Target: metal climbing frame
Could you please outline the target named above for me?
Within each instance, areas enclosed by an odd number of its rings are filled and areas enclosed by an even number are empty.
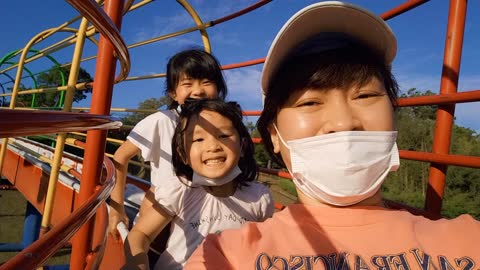
[[[71,106],[71,91],[85,88],[86,84],[77,84],[75,76],[71,74],[66,87],[53,90],[67,90],[64,112],[54,115],[74,119],[80,114],[94,121],[107,121],[111,111],[112,93],[114,82],[162,77],[166,74],[159,74],[135,77],[128,77],[130,66],[128,49],[171,37],[195,31],[200,32],[205,49],[211,51],[207,28],[242,15],[266,4],[271,1],[261,1],[245,9],[214,21],[204,23],[192,7],[184,0],[177,0],[192,17],[196,26],[194,27],[127,46],[123,42],[119,32],[123,14],[128,10],[134,9],[151,1],[145,0],[136,5],[131,1],[123,1],[105,0],[103,12],[97,3],[91,0],[68,0],[86,19],[83,26],[78,31],[78,39],[69,38],[68,42],[78,42],[72,66],[77,65],[81,60],[81,47],[86,37],[97,43],[91,36],[98,30],[102,35],[98,43],[98,54],[90,58],[97,58],[93,88],[98,90],[93,92],[90,113],[86,114],[69,113]],[[447,168],[451,165],[480,168],[480,157],[452,155],[449,152],[456,103],[480,102],[480,90],[457,93],[460,70],[467,0],[450,0],[449,12],[440,90],[438,95],[407,98],[399,98],[398,106],[415,106],[438,105],[432,152],[424,152],[400,150],[400,158],[430,163],[429,180],[424,209],[414,209],[409,206],[394,202],[389,205],[402,208],[434,218],[439,218],[444,194]],[[75,233],[72,243],[71,269],[88,269],[96,267],[96,258],[100,257],[105,246],[105,220],[95,221],[90,218],[98,207],[102,205],[111,190],[112,181],[102,181],[102,169],[110,163],[104,159],[104,148],[97,146],[106,144],[107,134],[105,130],[95,129],[87,131],[83,168],[81,175],[81,188],[75,203],[76,211],[63,223],[49,231],[49,220],[42,224],[45,231],[39,240],[0,267],[2,269],[33,268],[40,265]],[[12,64],[8,69],[18,67],[12,94],[13,105],[17,93],[24,64],[37,56],[26,59],[26,54],[39,39],[45,39],[60,28],[41,32],[21,51],[22,57],[18,64]],[[398,16],[427,2],[426,0],[411,0],[381,15],[386,20]],[[7,132],[0,132],[0,137],[19,136],[17,128],[24,123],[17,121],[11,122]],[[241,63],[226,65],[222,69],[239,68],[263,63],[263,58]],[[31,123],[33,128],[23,134],[35,134],[41,129],[58,122]],[[50,132],[62,132],[85,129],[85,122],[75,122],[71,130],[59,129],[49,129]],[[288,172],[263,168],[263,172],[289,178]],[[53,173],[51,186],[54,186],[60,165],[58,156],[52,164],[52,168],[57,167],[57,173]],[[62,150],[65,139],[62,134],[57,141],[56,148]],[[118,59],[121,65],[119,75],[115,78],[116,63]],[[259,115],[262,111],[246,111],[245,115]],[[6,149],[2,148],[0,160],[1,169]],[[53,119],[51,114],[35,112],[49,119]],[[4,128],[7,124],[6,118],[2,116],[0,123]],[[2,113],[9,115],[17,113],[9,110]],[[96,216],[106,215],[104,208]],[[254,138],[254,143],[261,143],[260,138]],[[86,27],[88,20],[94,27]],[[8,140],[4,138],[3,143],[5,148]],[[44,216],[49,214],[46,206]],[[26,253],[36,255],[26,257]],[[49,200],[48,204],[53,203],[53,199]]]

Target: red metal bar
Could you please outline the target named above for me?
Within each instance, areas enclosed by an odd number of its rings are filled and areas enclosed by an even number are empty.
[[[66,245],[68,241],[86,219],[90,219],[101,205],[108,197],[114,186],[114,167],[113,162],[106,157],[104,157],[106,172],[106,180],[103,186],[95,190],[95,191],[81,207],[77,209],[67,218],[54,227],[41,238],[33,243],[0,266],[0,270],[35,269],[40,266],[52,256],[58,250]],[[108,218],[105,210],[99,218],[106,223]]]
[[[445,165],[449,165],[467,167],[476,168],[480,168],[480,157],[459,155],[444,154],[414,151],[400,150],[399,152],[402,159],[414,160],[419,161],[436,163]],[[253,143],[258,144],[262,143],[262,138],[252,138]],[[272,172],[273,174],[277,174],[276,170],[272,171],[265,171],[268,172]]]
[[[119,127],[119,123],[115,123],[113,118],[105,115],[73,113],[52,111],[13,110],[9,109],[0,109],[1,116],[0,121],[0,138],[7,137],[13,137],[31,135],[36,135],[63,132],[79,131],[98,128],[99,129],[109,129]]]
[[[428,96],[423,96],[403,98],[399,98],[397,101],[397,105],[400,107],[414,106],[431,105],[437,105],[458,103],[462,103],[480,101],[480,90],[473,90],[471,91],[462,92],[454,93],[450,93],[438,95]]]
[[[97,114],[110,115],[110,110],[115,72],[116,60],[114,56],[114,47],[105,36],[102,35],[99,40],[98,53],[92,98],[91,112]],[[82,181],[79,196],[79,204],[83,202],[94,192],[95,186],[99,183],[101,176],[101,159],[104,153],[107,133],[104,131],[92,130],[87,132],[87,137],[84,158],[84,165],[82,175]],[[77,270],[84,269],[86,265],[86,258],[92,249],[91,242],[91,238],[93,231],[93,222],[89,221],[78,232],[73,239],[73,245],[71,259],[71,270]],[[104,4],[105,11],[119,30],[121,25],[123,1],[106,0]]]
[[[429,1],[430,0],[411,0],[409,1],[404,3],[380,15],[385,20],[387,20],[397,16],[414,8]]]
[[[450,2],[448,22],[445,45],[444,58],[440,88],[440,94],[449,94],[457,92],[460,65],[462,49],[467,4],[467,0],[451,0]],[[440,105],[437,111],[437,115],[432,150],[433,153],[442,154],[448,154],[449,152],[453,122],[455,109],[455,105],[452,104],[448,105]],[[429,178],[429,182],[426,195],[425,210],[435,214],[440,214],[441,210],[445,187],[445,178],[447,170],[447,166],[439,163],[433,163],[430,165]]]
[[[246,8],[237,12],[218,19],[210,22],[212,26],[216,24],[222,23],[224,22],[240,16],[251,11],[256,9],[272,1],[273,0],[263,0]]]
[[[92,0],[67,0],[67,2],[79,11],[88,21],[94,25],[97,30],[113,44],[112,48],[117,56],[121,64],[121,71],[116,80],[117,81],[122,81],[127,77],[130,70],[130,59],[128,49],[120,34],[119,28],[115,21],[111,17],[109,18],[101,9],[99,5]]]
[[[272,175],[276,175],[280,177],[288,179],[292,179],[291,175],[287,172],[281,170],[273,169],[263,168],[259,168],[260,172],[267,173]]]
[[[258,116],[260,115],[262,111],[243,111],[243,115],[246,116]]]
[[[451,155],[447,154],[433,153],[414,151],[400,150],[399,152],[401,158],[406,159],[419,161],[430,162],[445,165],[449,165],[467,167],[476,168],[480,168],[480,157],[469,156],[457,155]]]
[[[224,70],[233,69],[243,67],[255,65],[264,63],[265,59],[266,58],[258,58],[260,59],[256,59],[243,62],[225,65],[222,66],[223,71]]]

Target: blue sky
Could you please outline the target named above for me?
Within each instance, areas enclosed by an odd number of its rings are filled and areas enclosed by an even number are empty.
[[[449,1],[431,1],[412,11],[390,20],[389,24],[397,36],[398,42],[398,50],[396,59],[393,65],[393,71],[403,92],[415,86],[418,90],[430,90],[437,93],[439,88]],[[287,19],[298,10],[307,5],[318,1],[304,0],[275,0],[242,17],[207,29],[212,45],[212,51],[223,65],[265,57],[269,46],[276,33]],[[0,18],[1,28],[0,58],[16,49],[22,48],[34,35],[45,29],[55,27],[77,15],[76,11],[64,1],[52,0],[30,1],[3,1],[0,5],[2,12]],[[163,0],[153,2],[126,15],[123,20],[122,33],[127,45],[193,26],[193,21],[182,7],[176,1],[170,0]],[[201,46],[202,42],[198,31],[182,36],[129,50],[132,63],[130,76],[138,76],[165,72],[166,59],[177,51],[194,46]],[[478,67],[480,41],[478,29],[480,18],[480,1],[469,1],[459,87],[459,91],[480,89],[480,73]],[[238,101],[245,110],[261,110],[260,77],[262,64],[246,68],[226,71],[224,72],[230,92],[229,99]],[[136,108],[140,102],[148,98],[163,96],[164,86],[164,79],[124,82],[115,86],[112,107]],[[254,0],[191,0],[190,2],[204,22],[219,18],[258,2]],[[456,123],[473,129],[480,133],[480,123],[475,116],[480,110],[480,104],[478,103],[460,104],[456,106]],[[397,0],[382,1],[374,0],[354,0],[350,1],[380,14],[404,2]],[[55,54],[51,55],[62,63],[71,61],[72,46]],[[64,38],[69,34],[58,34],[38,44],[35,48],[40,49],[50,45],[55,41]],[[28,65],[31,70],[42,70],[52,66],[47,60],[41,60]],[[87,41],[84,57],[96,54],[96,47]],[[95,60],[83,62],[82,67],[86,69],[93,75],[95,68]],[[90,106],[88,99],[74,106]],[[8,81],[7,77],[0,76],[0,83]],[[15,78],[16,69],[8,73]],[[23,83],[28,86],[31,81],[27,79]]]

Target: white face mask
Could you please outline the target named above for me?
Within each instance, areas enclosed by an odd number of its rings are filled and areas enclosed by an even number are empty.
[[[389,172],[398,170],[399,164],[399,155],[396,141],[397,131],[348,131],[316,136],[285,142],[274,125],[281,142],[290,150],[291,168],[290,172],[297,187],[305,194],[310,197],[333,205],[342,206],[352,205],[362,201],[372,196],[378,191]]]
[[[192,184],[196,186],[219,186],[223,185],[232,181],[239,175],[243,172],[241,170],[237,165],[231,169],[229,173],[220,179],[214,179],[203,176],[200,175],[194,172],[193,173],[192,180]]]

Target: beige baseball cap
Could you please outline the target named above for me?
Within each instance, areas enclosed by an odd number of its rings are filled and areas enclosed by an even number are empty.
[[[347,36],[351,39],[368,47],[380,55],[384,57],[385,63],[391,64],[396,54],[397,48],[396,38],[391,29],[382,18],[374,14],[367,10],[351,4],[337,1],[325,1],[310,5],[300,10],[289,19],[280,30],[272,43],[266,58],[263,68],[261,82],[264,95],[268,90],[271,77],[278,69],[280,65],[293,51],[304,50],[313,50],[318,51],[330,49],[341,46],[342,38],[335,39],[335,37]]]

